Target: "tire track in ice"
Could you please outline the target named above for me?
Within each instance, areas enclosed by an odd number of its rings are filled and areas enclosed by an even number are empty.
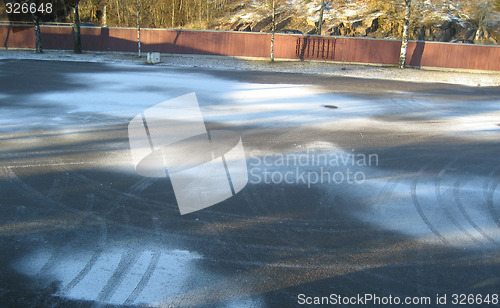
[[[133,250],[121,254],[120,258],[120,262],[114,270],[111,276],[107,279],[106,283],[99,292],[95,299],[98,302],[109,302],[109,301],[117,290],[121,282],[139,258],[142,252],[139,250]],[[148,178],[141,178],[141,179],[128,188],[126,192],[119,194],[110,205],[110,209],[101,215],[102,219],[105,221],[108,216],[112,214],[114,210],[121,206],[121,203],[132,195],[140,193],[152,185],[154,181]],[[95,253],[84,268],[66,288],[61,293],[67,295],[71,293],[71,290],[74,288],[89,275],[93,274],[95,276],[92,270],[102,256],[103,255],[104,247],[100,247]],[[152,268],[144,273],[141,280],[138,284],[137,290],[135,294],[139,295],[142,290],[147,284],[156,266],[157,260]],[[151,262],[154,263],[154,259],[159,259],[160,253],[156,251]],[[93,281],[92,277],[86,280],[92,282]]]
[[[73,213],[80,213],[81,211],[70,207],[56,200],[54,200],[41,193],[37,190],[20,179],[11,168],[3,168],[4,171],[15,184],[32,196],[51,206],[55,205],[61,209]],[[77,285],[91,268],[101,254],[105,239],[107,236],[107,232],[105,224],[101,219],[100,224],[102,236],[100,248],[96,249],[90,259],[81,271],[67,285],[63,287],[61,293],[66,293]],[[57,265],[56,261],[59,259],[58,253],[53,251],[47,262],[42,266],[41,270],[44,273],[48,273],[50,269]],[[93,219],[100,220],[100,218],[90,214]]]
[[[462,214],[472,227],[478,231],[482,236],[490,242],[495,244],[498,245],[498,242],[496,241],[482,230],[472,219],[468,214],[465,209],[462,203],[460,196],[460,183],[461,182],[457,181],[454,186],[454,191],[453,191],[456,204]]]
[[[448,163],[441,169],[436,178],[435,183],[435,193],[437,201],[440,207],[443,211],[448,219],[468,238],[475,243],[480,244],[481,242],[477,239],[469,232],[466,229],[455,217],[446,206],[442,196],[441,189],[441,181],[445,174],[450,168],[460,157],[456,157]],[[457,197],[454,198],[457,199]]]
[[[488,247],[498,247],[500,243],[497,231],[499,227],[498,187],[500,183],[500,179],[497,175],[500,166],[491,171],[490,161],[484,162],[470,166],[464,163],[469,157],[468,152],[458,153],[446,161],[436,158],[427,162],[417,172],[409,170],[397,169],[397,174],[391,173],[379,179],[375,178],[373,182],[376,188],[376,194],[366,196],[370,210],[362,210],[357,216],[364,221],[377,224],[383,228],[416,237],[424,241],[438,240],[446,245],[455,246],[467,246],[471,248]],[[416,213],[407,210],[408,206],[414,208]],[[393,219],[392,223],[387,221],[387,215]],[[411,175],[410,179],[405,179],[405,175]]]
[[[101,234],[101,238],[98,245],[98,249],[95,249],[91,257],[80,272],[61,290],[60,294],[67,294],[79,284],[92,269],[98,260],[101,256],[106,245],[107,237],[107,227],[105,222],[103,221],[100,226]]]
[[[493,200],[495,192],[500,183],[500,177],[495,180],[491,182],[493,182],[491,186],[488,191],[487,200],[487,204],[492,217],[495,223],[500,230],[500,219],[499,215],[495,209],[494,201]],[[498,170],[497,168],[492,174],[492,178],[495,178],[493,177]]]
[[[500,168],[500,166],[496,166],[496,167],[492,169],[485,180],[483,187],[483,192],[485,200],[488,200],[489,194],[490,183],[493,182],[494,184],[495,180],[495,177],[494,179],[495,174]]]
[[[107,242],[107,226],[104,218],[86,213],[82,218],[90,215],[95,219],[100,221],[101,238],[98,247],[93,253],[88,261],[72,280],[57,293],[63,296],[71,295],[71,292],[77,287],[81,287],[81,283],[89,274],[97,263],[102,261],[103,253],[105,250]],[[56,205],[60,208],[73,213],[80,213],[81,211],[68,206],[44,195],[34,188],[22,181],[10,168],[3,171],[8,175],[11,180],[24,191],[50,205]],[[98,301],[102,300],[105,301],[109,299],[117,289],[112,288],[125,274],[133,260],[129,260],[119,265],[98,295]],[[160,252],[155,252],[148,268],[135,290],[131,299],[138,296],[147,284],[156,267],[160,256]],[[38,273],[46,275],[50,274],[54,269],[60,265],[59,262],[66,256],[61,249],[53,250],[50,257]],[[145,189],[152,184],[147,181],[139,181],[133,185],[129,193]],[[88,199],[87,209],[90,210],[95,202],[95,198],[92,194]],[[72,175],[81,180],[86,180],[85,177],[73,173]],[[137,259],[142,251],[136,251]],[[54,189],[48,190],[54,192]],[[125,258],[126,254],[121,257]],[[92,281],[91,278],[86,280]]]
[[[134,302],[139,296],[148,284],[156,269],[161,255],[159,251],[154,251],[152,255],[147,268],[140,280],[130,294],[123,303],[125,305],[130,305],[134,303]]]
[[[132,305],[149,283],[150,280],[158,265],[159,260],[161,255],[161,251],[155,246],[152,251],[150,260],[146,269],[137,283],[133,289],[130,293],[125,299],[120,301],[125,305]],[[153,215],[151,217],[153,229],[156,238],[161,238],[161,229],[158,223],[158,219]],[[152,214],[154,212],[154,208],[150,203],[149,206]],[[141,257],[147,253],[146,251],[142,253]]]
[[[118,289],[119,285],[126,275],[132,268],[139,258],[142,252],[142,251],[132,249],[128,251],[121,255],[121,260],[116,269],[106,283],[98,295],[96,301],[99,302],[109,302],[110,299]]]
[[[422,175],[429,167],[435,160],[431,160],[431,161],[424,165],[417,173],[411,183],[411,195],[413,203],[419,215],[430,231],[446,245],[450,245],[450,243],[434,226],[429,220],[422,208],[418,200],[417,193],[417,183],[419,179]]]
[[[93,253],[89,260],[82,269],[67,285],[63,287],[60,293],[65,294],[69,293],[90,271],[101,255],[106,244],[107,236],[107,229],[106,222],[100,217],[92,214],[90,215],[100,223],[101,238],[99,242],[98,247]],[[37,190],[23,181],[9,168],[6,170],[6,172],[17,184],[34,196],[46,202],[50,205],[56,205],[60,208],[73,213],[82,213],[82,211],[72,208],[41,193]],[[49,272],[50,267],[52,267],[57,264],[58,257],[57,252],[53,252],[52,255],[42,269],[45,273]],[[88,216],[88,213],[82,216],[82,218]]]

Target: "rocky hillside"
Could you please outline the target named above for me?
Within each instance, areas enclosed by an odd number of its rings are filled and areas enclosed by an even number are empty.
[[[412,20],[410,30],[410,37],[414,40],[440,41],[447,42],[455,40],[470,40],[476,43],[489,44],[498,44],[500,40],[500,13],[496,10],[493,2],[487,3],[487,8],[481,7],[482,3],[487,1],[450,1],[413,0],[412,11]],[[390,38],[400,38],[402,31],[402,17],[403,7],[396,1],[327,1],[323,19],[322,34],[359,37]],[[270,8],[266,4],[265,0],[246,0],[230,2],[228,9],[229,14],[223,15],[213,19],[207,26],[211,29],[242,31],[271,32],[271,23]],[[299,0],[281,1],[277,0],[276,32],[316,34],[321,4],[321,0]]]
[[[271,5],[273,0],[168,0],[80,0],[80,18],[84,23],[98,26],[119,27],[137,27],[137,14],[139,9],[141,28],[170,28],[265,32],[271,32]],[[465,40],[483,44],[500,44],[500,0],[412,0],[412,17],[409,37],[414,40],[442,41]],[[403,0],[325,0],[325,6],[322,29],[322,35],[328,35],[401,39],[403,24]],[[274,0],[276,5],[276,32],[313,34],[317,33],[321,0]],[[64,11],[54,19],[58,22],[72,22],[72,15]],[[0,21],[6,21],[5,6],[0,6]]]

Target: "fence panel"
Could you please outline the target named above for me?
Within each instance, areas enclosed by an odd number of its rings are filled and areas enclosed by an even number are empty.
[[[173,30],[162,29],[141,29],[141,43],[143,52],[154,51],[169,53],[258,57],[262,58],[270,56],[270,34],[222,31]],[[395,40],[387,40],[360,38],[310,36],[298,35],[284,35],[276,34],[274,52],[277,59],[308,59],[330,61],[398,65],[401,42]],[[409,42],[407,65],[419,67],[434,67],[468,69],[500,71],[500,46],[483,46],[429,42]],[[102,51],[137,51],[137,30],[132,28],[115,28],[81,27],[83,50]],[[0,25],[0,41],[4,48],[35,48],[34,27],[24,26]],[[73,31],[71,26],[41,26],[43,49],[73,50]]]

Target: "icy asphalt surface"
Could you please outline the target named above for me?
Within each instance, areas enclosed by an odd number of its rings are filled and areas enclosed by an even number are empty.
[[[500,92],[499,87],[475,87],[435,83],[411,83],[299,74],[158,67],[118,64],[22,60],[1,60],[0,71],[0,306],[144,306],[289,307],[297,305],[297,295],[320,296],[372,293],[381,296],[428,296],[434,299],[436,294],[498,294],[500,289]],[[127,123],[138,113],[165,100],[196,91],[208,129],[226,128],[241,134],[249,168],[249,184],[234,197],[209,208],[181,217],[169,178],[148,178],[137,175],[132,166],[127,134]],[[277,179],[288,172],[314,174],[325,172],[364,175],[363,180],[314,183],[292,176],[288,183]],[[377,162],[365,163],[357,159],[376,154]],[[299,163],[281,162],[280,158],[299,158]],[[275,176],[266,183],[263,178],[266,172]],[[337,165],[320,160],[337,158]]]

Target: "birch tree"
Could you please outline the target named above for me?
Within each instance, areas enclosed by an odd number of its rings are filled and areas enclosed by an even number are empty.
[[[274,43],[276,27],[276,0],[271,0],[272,2],[272,30],[271,43],[270,50],[271,48],[270,54],[270,58],[271,62],[274,62]]]
[[[266,13],[265,14],[271,17],[271,30],[270,53],[270,62],[274,62],[275,59],[274,54],[276,26],[276,20],[277,14],[283,11],[284,9],[283,4],[284,6],[285,0],[262,0],[263,7],[266,11]]]
[[[141,44],[140,33],[141,29],[140,22],[140,5],[139,0],[136,0],[136,9],[137,27],[137,36],[138,52],[138,56],[140,59],[141,55]]]
[[[404,2],[404,20],[402,38],[400,55],[399,62],[399,67],[401,68],[405,68],[406,64],[407,50],[408,46],[409,34],[409,29],[411,14],[411,0],[403,0]]]

